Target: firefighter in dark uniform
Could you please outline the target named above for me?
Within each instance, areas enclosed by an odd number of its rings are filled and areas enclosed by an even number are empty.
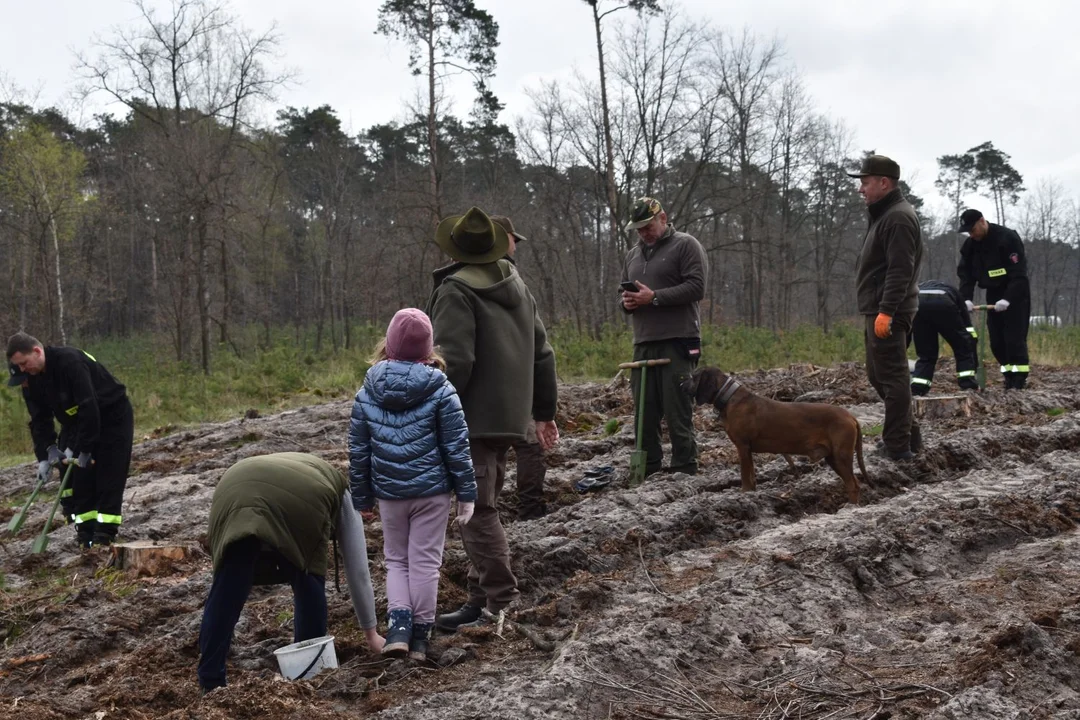
[[[72,491],[69,498],[62,498],[68,518],[75,523],[78,544],[83,548],[112,544],[122,520],[122,503],[133,446],[133,412],[124,386],[90,355],[73,347],[44,347],[35,337],[18,332],[8,340],[7,353],[11,375],[8,385],[20,385],[30,416],[30,428],[35,454],[42,464],[76,463],[69,484]],[[59,422],[61,429],[58,439],[53,419]]]
[[[970,312],[976,283],[986,290],[986,303],[996,307],[987,317],[987,325],[992,353],[1000,364],[1006,389],[1024,389],[1030,370],[1027,343],[1030,315],[1030,290],[1023,244],[1018,234],[1013,230],[997,224],[989,223],[978,210],[968,209],[962,214],[959,232],[970,234],[961,249],[961,258],[958,268],[961,294]]]
[[[925,395],[929,393],[937,363],[939,347],[939,334],[950,345],[956,361],[957,379],[960,389],[977,390],[976,369],[978,365],[977,354],[977,335],[965,303],[958,289],[942,281],[928,280],[919,284],[919,306],[913,322],[912,336],[918,358],[911,378],[911,391],[913,395]]]

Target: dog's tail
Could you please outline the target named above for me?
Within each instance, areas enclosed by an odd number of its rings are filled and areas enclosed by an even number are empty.
[[[857,418],[853,418],[855,422],[857,431],[856,454],[858,465],[862,475],[863,483],[865,484],[869,484],[869,478],[864,464],[863,453],[863,435],[861,430],[861,426]]]

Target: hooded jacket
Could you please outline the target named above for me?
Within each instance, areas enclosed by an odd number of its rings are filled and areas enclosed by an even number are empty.
[[[432,320],[435,341],[447,363],[447,375],[460,396],[471,438],[511,442],[524,440],[529,420],[554,421],[557,402],[557,384],[554,353],[549,343],[533,297],[511,262],[503,260],[479,265],[456,263],[434,272],[435,287],[426,308]]]
[[[419,362],[382,361],[370,368],[355,399],[349,429],[350,479],[354,506],[359,510],[371,509],[375,498],[390,500],[424,497],[454,492],[460,502],[475,502],[476,484],[469,446],[469,436],[459,397],[443,372]]]
[[[892,317],[898,314],[914,314],[918,307],[918,278],[923,252],[922,232],[914,209],[899,189],[893,189],[881,199],[868,206],[869,224],[856,269],[856,280],[858,312],[863,315],[875,315],[882,313]]]

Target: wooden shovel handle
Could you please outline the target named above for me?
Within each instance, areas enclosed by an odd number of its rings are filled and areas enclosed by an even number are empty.
[[[658,359],[654,359],[622,363],[618,367],[621,369],[637,369],[643,367],[651,367],[670,364],[671,360],[668,358],[660,358]]]

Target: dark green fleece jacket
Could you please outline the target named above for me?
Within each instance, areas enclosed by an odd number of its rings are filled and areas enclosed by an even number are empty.
[[[447,363],[447,376],[460,396],[471,438],[512,441],[523,440],[529,420],[548,421],[555,419],[557,399],[557,385],[554,354],[537,311],[535,300],[510,260],[503,259],[483,265],[456,263],[434,272],[435,287],[426,310],[432,321],[435,341]]]

